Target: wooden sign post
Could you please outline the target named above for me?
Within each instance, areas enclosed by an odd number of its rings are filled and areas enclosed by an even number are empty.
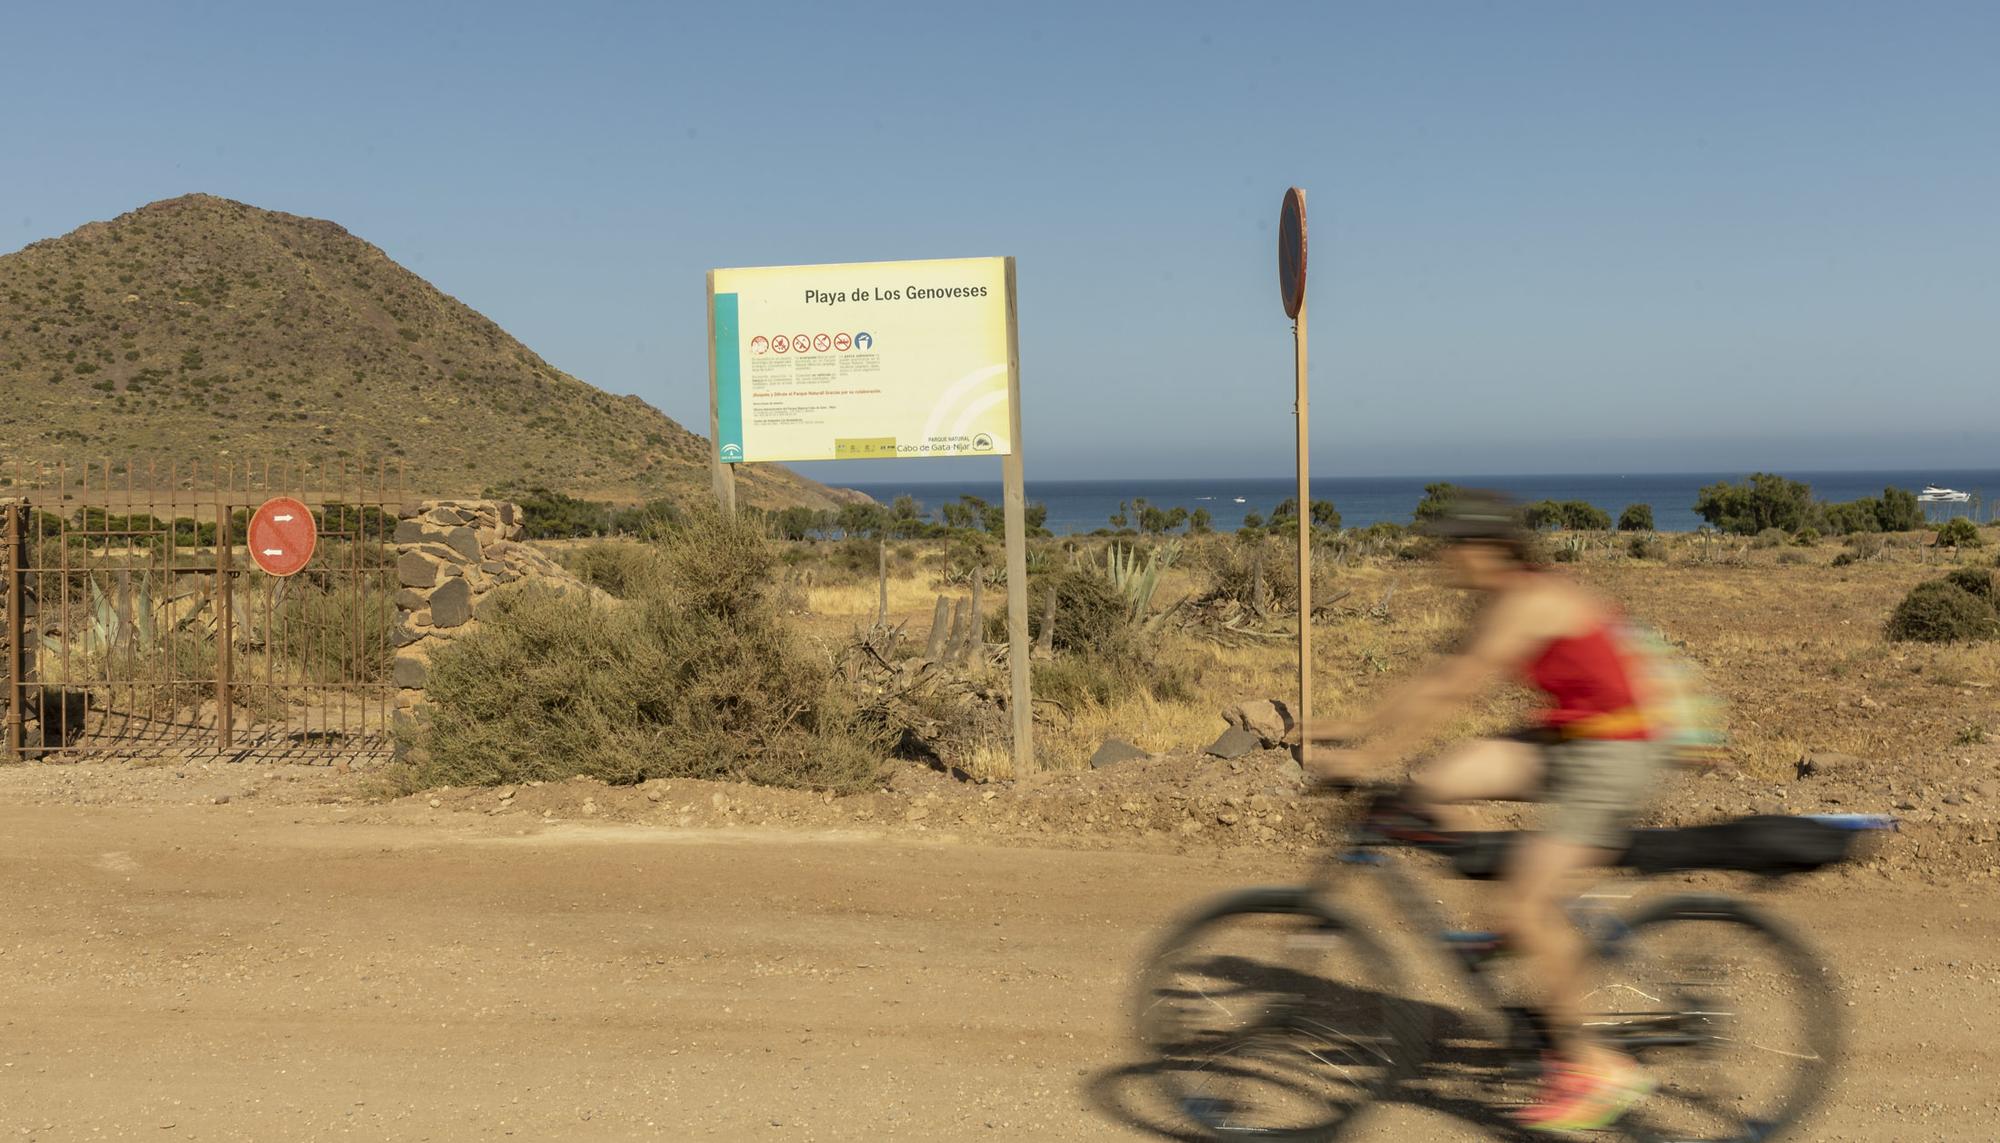
[[[1299,624],[1298,647],[1299,674],[1298,725],[1305,726],[1311,715],[1311,605],[1312,570],[1309,441],[1308,330],[1306,299],[1307,246],[1304,191],[1295,187],[1287,190],[1281,206],[1278,255],[1281,294],[1286,314],[1294,320],[1295,352],[1295,387]]]

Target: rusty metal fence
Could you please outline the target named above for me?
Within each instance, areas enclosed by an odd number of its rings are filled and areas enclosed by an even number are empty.
[[[403,494],[401,474],[382,467],[223,463],[177,465],[130,464],[0,470],[0,720],[4,720],[4,761],[102,754],[142,757],[214,752],[229,758],[322,761],[387,755],[395,692],[391,675],[397,587],[391,543]],[[263,500],[282,495],[301,499],[316,517],[317,551],[305,570],[284,579],[260,571],[244,544],[248,521]]]

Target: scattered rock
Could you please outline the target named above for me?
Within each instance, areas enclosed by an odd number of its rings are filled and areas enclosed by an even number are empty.
[[[1206,755],[1227,760],[1239,758],[1259,748],[1260,740],[1256,734],[1239,726],[1231,726],[1202,752]]]
[[[1852,776],[1861,772],[1866,766],[1866,761],[1852,754],[1828,751],[1818,751],[1809,753],[1795,764],[1795,773],[1797,778],[1820,777],[1842,774]]]
[[[433,797],[428,800],[429,807],[435,809],[440,808],[442,804],[441,799],[436,797]]]
[[[1280,779],[1295,785],[1304,785],[1306,778],[1305,771],[1297,760],[1288,756],[1278,765],[1277,772]]]
[[[1107,739],[1091,757],[1090,764],[1093,770],[1132,760],[1144,759],[1150,756],[1146,751],[1131,743],[1120,739]]]
[[[513,799],[517,793],[517,788],[511,785],[499,788],[496,793],[498,799],[504,801]]]
[[[224,794],[213,796],[212,804],[217,805],[222,805],[230,803],[232,795]]]
[[[655,788],[646,791],[646,796],[649,801],[654,802],[660,802],[664,797],[664,793],[661,789]]]
[[[1294,725],[1294,720],[1286,704],[1276,700],[1263,700],[1233,705],[1225,710],[1222,716],[1230,725],[1255,735],[1263,746],[1270,747],[1280,745]]]

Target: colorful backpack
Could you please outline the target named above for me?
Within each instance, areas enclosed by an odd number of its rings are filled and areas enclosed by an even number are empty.
[[[1626,619],[1621,626],[1621,645],[1646,697],[1646,718],[1677,763],[1698,766],[1713,766],[1724,760],[1726,743],[1721,706],[1704,683],[1697,669],[1656,629]]]

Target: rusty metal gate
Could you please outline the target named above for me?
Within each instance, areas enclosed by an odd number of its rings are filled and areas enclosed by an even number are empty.
[[[0,712],[6,761],[104,754],[145,758],[210,752],[234,759],[329,761],[387,755],[396,690],[391,677],[397,588],[391,543],[402,498],[400,472],[348,465],[194,464],[175,466],[108,464],[13,471],[0,477]],[[260,571],[244,545],[247,523],[262,501],[282,494],[302,500],[316,517],[317,551],[305,570],[282,580]]]

